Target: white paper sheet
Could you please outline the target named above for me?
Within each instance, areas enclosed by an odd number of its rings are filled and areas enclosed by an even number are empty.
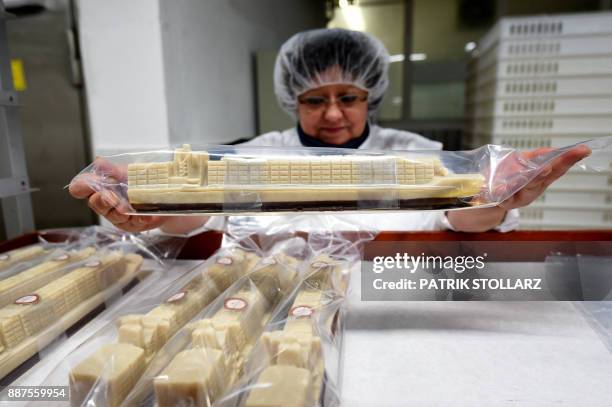
[[[354,407],[363,406],[549,406],[609,406],[612,401],[612,354],[601,336],[575,304],[566,302],[360,302],[360,279],[357,273],[352,279],[344,346],[343,405]]]

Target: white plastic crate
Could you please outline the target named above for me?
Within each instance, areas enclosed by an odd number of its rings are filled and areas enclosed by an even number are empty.
[[[532,150],[540,148],[559,148],[581,143],[590,139],[595,139],[598,137],[589,137],[589,135],[579,135],[557,136],[551,135],[539,137],[530,134],[518,135],[494,135],[482,133],[472,133],[472,146],[475,147],[487,144],[503,145],[520,150]],[[599,173],[602,172],[612,174],[612,149],[608,148],[605,150],[594,150],[591,155],[580,162],[581,170],[584,169]]]
[[[560,80],[566,77],[573,77],[588,78],[591,76],[612,75],[612,56],[603,56],[599,57],[591,57],[566,59],[552,58],[538,58],[519,60],[502,60],[483,69],[478,71],[475,80],[471,78],[470,85],[479,87],[485,86],[491,81],[508,79],[521,80],[530,80],[543,78]]]
[[[468,79],[466,87],[467,113],[471,124],[472,138],[478,144],[487,143],[504,144],[519,149],[534,149],[540,147],[560,147],[580,142],[590,138],[612,134],[612,13],[594,13],[588,14],[505,18],[480,41],[478,49],[479,58],[474,58],[468,65]],[[558,180],[533,204],[521,210],[521,229],[540,229],[612,228],[612,151],[597,151],[583,162],[599,171],[574,168]]]
[[[589,138],[584,136],[560,137],[544,137],[522,136],[495,136],[490,138],[487,142],[499,145],[505,145],[520,150],[529,150],[544,147],[558,148],[582,142]],[[590,168],[596,171],[612,170],[612,148],[604,150],[596,150],[588,157],[580,162]]]
[[[475,148],[488,144],[492,143],[490,135],[486,134],[482,134],[474,133],[470,131],[469,136],[469,144],[471,148]],[[471,129],[473,126],[468,127]]]
[[[577,189],[579,191],[596,191],[599,193],[609,193],[612,188],[612,152],[610,148],[602,151],[595,151],[592,155],[581,161],[581,163],[569,170],[564,176],[557,180],[554,184],[555,189],[565,191]],[[473,138],[477,145],[482,145],[490,143],[512,147],[521,150],[530,150],[545,147],[561,147],[578,143],[585,141],[588,137],[578,135],[570,137],[544,137],[540,138],[531,136],[493,136],[476,133]],[[586,167],[579,167],[583,165]]]
[[[577,223],[571,221],[559,222],[549,222],[529,220],[524,219],[519,221],[519,230],[574,230],[597,229],[610,229],[610,224],[598,222],[590,223],[581,222]]]
[[[486,119],[475,121],[474,130],[477,133],[489,133],[496,136],[507,135],[517,135],[528,134],[535,137],[544,135],[557,136],[583,134],[590,138],[597,135],[604,136],[612,134],[612,115],[609,117],[540,117],[518,118],[500,118]]]
[[[496,100],[469,105],[467,108],[470,115],[476,118],[487,118],[495,116],[499,118],[508,117],[555,116],[556,117],[568,115],[612,115],[612,96],[608,97],[590,98],[585,97],[571,98],[524,98],[508,100]]]
[[[555,186],[559,188],[567,187],[568,188],[585,187],[587,186],[591,188],[609,188],[612,184],[612,171],[595,172],[581,171],[576,171],[574,172],[570,171],[555,181]]]
[[[540,97],[575,97],[598,96],[603,97],[612,95],[612,76],[608,77],[592,78],[569,78],[557,79],[549,78],[514,80],[503,80],[495,82],[490,82],[485,86],[478,88],[468,85],[467,96],[469,102],[478,102],[501,98],[508,99]]]
[[[538,199],[533,205],[542,204],[556,206],[566,205],[575,206],[582,206],[587,204],[597,206],[606,206],[612,210],[612,186],[609,188],[590,189],[584,188],[565,188],[557,186],[557,183],[553,183]]]
[[[595,13],[565,14],[502,18],[479,42],[478,50],[482,53],[501,41],[526,38],[540,38],[564,36],[576,36],[608,33],[612,33],[612,12],[598,12]]]
[[[515,41],[508,41],[499,43],[485,53],[481,53],[478,58],[475,66],[476,70],[481,70],[493,64],[497,63],[501,60],[518,61],[526,59],[555,58],[562,58],[589,57],[598,55],[603,56],[612,54],[612,35],[591,35],[593,36],[575,37],[567,38],[559,37],[526,39]]]
[[[521,223],[528,222],[540,222],[548,224],[582,224],[593,225],[597,224],[604,225],[608,227],[612,227],[612,208],[586,207],[577,207],[573,208],[567,207],[549,207],[533,204],[520,210],[520,219]]]
[[[542,147],[550,147],[557,148],[579,143],[591,139],[597,139],[597,137],[591,137],[585,134],[578,134],[562,136],[555,135],[551,135],[539,137],[535,137],[529,134],[519,135],[493,135],[489,134],[487,140],[491,143],[509,146],[520,150],[525,149],[530,149]],[[612,148],[609,147],[604,150],[596,150],[587,160],[599,168],[603,166],[607,168],[612,159]]]

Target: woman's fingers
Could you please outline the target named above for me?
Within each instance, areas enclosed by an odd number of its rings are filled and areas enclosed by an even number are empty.
[[[90,196],[88,202],[88,206],[95,212],[99,215],[105,217],[113,207],[109,203],[105,201],[101,192],[97,192]]]
[[[555,150],[555,148],[549,147],[543,147],[537,149],[524,151],[521,153],[522,157],[526,159],[531,160],[542,155],[547,154]]]
[[[82,174],[74,178],[69,186],[69,193],[74,197],[78,199],[84,199],[88,197],[96,192],[92,185],[100,184],[100,180],[98,176],[94,174]]]
[[[123,213],[122,213],[115,208],[113,208],[107,213],[106,218],[112,223],[116,225],[120,225],[129,221],[130,217],[131,216]]]
[[[166,217],[154,216],[135,216],[133,217],[136,218],[136,222],[146,228],[142,230],[146,230],[156,228],[160,226],[164,223],[165,223],[167,219]]]
[[[91,207],[99,214],[103,216],[117,227],[130,232],[140,232],[156,228],[162,225],[165,221],[165,217],[149,216],[138,216],[125,214],[116,208],[110,208],[104,202],[103,198],[96,197]]]
[[[98,174],[106,178],[110,178],[119,181],[124,181],[126,178],[127,170],[125,166],[121,166],[111,163],[103,158],[99,157],[94,160],[93,165],[96,174]]]
[[[141,231],[145,230],[139,225],[135,225],[133,222],[129,221],[124,223],[119,224],[115,224],[115,226],[119,228],[128,232],[135,233],[141,232]]]
[[[564,174],[575,164],[579,161],[590,155],[591,151],[588,147],[581,145],[570,150],[560,156],[544,167],[538,176],[518,191],[510,198],[505,203],[504,207],[511,208],[517,208],[529,205],[543,193],[547,187]],[[547,152],[540,149],[540,154]],[[527,153],[533,154],[536,150]]]
[[[581,145],[570,150],[559,157],[552,163],[552,170],[550,174],[543,183],[546,187],[563,175],[574,165],[591,154],[591,151],[587,146]]]
[[[106,179],[111,178],[111,179],[120,181],[125,179],[125,170],[104,160],[99,158],[94,161],[94,173],[87,173],[79,175],[73,179],[69,186],[69,191],[71,195],[78,199],[84,199],[89,197],[96,192],[96,186],[102,187]]]
[[[552,171],[553,168],[551,164],[544,166],[540,172],[530,183],[540,183],[546,179],[548,178]]]
[[[160,226],[166,222],[167,218],[156,216],[136,216],[127,214],[131,209],[128,202],[118,196],[111,189],[104,189],[100,191],[96,191],[95,185],[103,186],[104,183],[121,182],[125,180],[126,176],[126,170],[125,166],[118,166],[113,164],[102,158],[97,158],[93,163],[94,173],[82,174],[75,178],[71,183],[69,187],[70,194],[76,198],[81,199],[88,199],[88,204],[91,209],[99,215],[104,217],[119,228],[134,233],[156,228]]]
[[[90,196],[88,203],[89,207],[93,210],[98,214],[102,216],[106,217],[113,208],[118,207],[120,202],[118,197],[111,191],[100,191],[102,192],[97,192]]]
[[[127,231],[134,232],[139,232],[156,228],[162,225],[165,221],[164,217],[150,216],[130,216],[128,221],[124,223],[119,224],[115,225]]]
[[[528,183],[524,184],[521,175],[516,175],[512,178],[516,186],[524,185],[522,189],[535,189],[543,186],[545,187],[561,176],[575,164],[590,154],[591,150],[587,147],[582,145],[574,148],[566,152],[552,161],[551,163],[543,165],[537,176]],[[542,148],[534,150],[523,152],[523,157],[529,159],[533,159],[543,154],[547,154],[555,149],[550,148]]]

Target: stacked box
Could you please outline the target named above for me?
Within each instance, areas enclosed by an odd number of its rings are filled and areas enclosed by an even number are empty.
[[[469,76],[467,86],[467,108],[473,147],[489,143],[506,145],[521,150],[528,150],[545,147],[560,147],[586,140],[609,135],[612,126],[612,17],[610,11],[600,13],[552,15],[502,19],[481,41],[469,65]],[[586,171],[575,169],[549,187],[539,200],[521,211],[521,228],[538,229],[612,228],[612,150],[596,152],[584,162],[597,170]]]

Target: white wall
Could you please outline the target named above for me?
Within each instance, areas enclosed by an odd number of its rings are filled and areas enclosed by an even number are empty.
[[[152,149],[169,145],[167,105],[165,95],[165,87],[159,7],[158,0],[78,0],[78,11],[80,38],[93,150],[96,155],[127,150]]]
[[[305,29],[323,27],[325,23],[324,1],[306,0],[184,0],[160,1],[162,19],[167,98],[168,102],[170,138],[173,144],[188,142],[195,144],[222,143],[255,136],[256,124],[254,53],[259,50],[276,50],[291,34]]]
[[[79,28],[94,154],[131,150],[145,150],[183,143],[201,144],[222,143],[255,136],[256,120],[255,81],[253,54],[259,50],[276,50],[291,34],[306,29],[326,26],[324,0],[95,0],[79,0]]]

